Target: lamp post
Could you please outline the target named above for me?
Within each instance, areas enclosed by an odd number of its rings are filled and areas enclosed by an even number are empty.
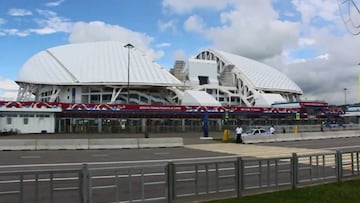
[[[133,45],[129,43],[129,44],[124,45],[125,48],[128,48],[128,60],[127,75],[127,104],[129,104],[129,95],[130,79],[130,49],[134,48],[134,46]]]
[[[358,79],[357,77],[358,81],[358,103],[360,103],[360,71],[358,74]],[[357,67],[360,67],[360,63],[359,64],[358,62]]]
[[[344,89],[344,103],[346,107],[347,101],[347,90],[349,89],[345,88]]]

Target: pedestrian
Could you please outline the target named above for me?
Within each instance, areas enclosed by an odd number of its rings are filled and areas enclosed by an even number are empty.
[[[237,125],[236,129],[235,127],[236,137],[236,143],[243,143],[242,138],[242,132],[243,130],[241,126],[239,125]]]
[[[272,125],[269,130],[270,134],[274,134],[275,133],[275,129],[273,125]]]

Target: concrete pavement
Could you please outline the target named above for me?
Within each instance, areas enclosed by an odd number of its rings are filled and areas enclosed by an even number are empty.
[[[249,144],[223,143],[210,143],[208,144],[194,144],[184,146],[187,148],[201,150],[238,155],[244,157],[270,158],[275,157],[288,157],[292,155],[292,153],[296,153],[299,155],[304,155],[322,153],[331,153],[331,150],[319,149],[298,148],[292,147],[272,146],[268,146]]]

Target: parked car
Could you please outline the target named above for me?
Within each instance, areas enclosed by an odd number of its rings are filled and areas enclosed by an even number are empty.
[[[251,130],[247,130],[245,134],[247,136],[262,135],[268,134],[270,133],[263,129],[249,129]]]

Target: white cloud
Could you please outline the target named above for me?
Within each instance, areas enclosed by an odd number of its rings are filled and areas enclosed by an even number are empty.
[[[14,81],[0,77],[0,100],[7,100],[12,101],[16,100],[18,88],[18,86]]]
[[[176,21],[174,20],[170,20],[166,22],[158,21],[158,27],[161,32],[163,32],[167,30],[169,30],[175,33],[177,30],[176,25]]]
[[[32,28],[28,29],[28,32],[34,33],[42,35],[49,34],[51,34],[59,32],[69,32],[72,28],[73,24],[69,19],[56,15],[58,14],[52,11],[37,9],[38,14],[44,18],[36,19],[35,18],[35,22],[39,25],[39,28]]]
[[[0,18],[0,25],[2,25],[6,23],[8,21],[4,20],[6,19]]]
[[[161,43],[156,45],[156,47],[160,47],[158,48],[163,47],[169,47],[173,44],[169,43],[164,42],[166,43]]]
[[[292,2],[295,6],[297,10],[301,13],[303,23],[307,25],[308,24],[310,24],[311,20],[318,17],[322,19],[330,22],[331,21],[338,19],[338,8],[337,1],[329,0],[293,0]]]
[[[63,0],[59,0],[57,1],[49,2],[45,3],[45,6],[52,7],[56,7],[60,5],[65,1]]]
[[[15,8],[10,9],[8,11],[8,15],[13,16],[25,16],[32,15],[32,12],[30,10]]]
[[[306,46],[313,45],[316,43],[314,39],[308,38],[299,38],[299,43],[298,43],[300,47]]]
[[[287,47],[294,46],[297,42],[299,30],[297,23],[289,22],[285,22],[277,20],[277,14],[269,1],[259,0],[252,1],[241,1],[230,11],[221,13],[220,18],[222,25],[205,28],[203,32],[206,38],[210,39],[214,43],[213,47],[247,57],[258,59],[262,59],[274,56],[282,53],[283,49]]]
[[[14,81],[0,77],[0,89],[3,90],[16,90],[16,91],[18,90],[18,86]]]
[[[46,17],[47,18],[56,17],[57,15],[57,13],[53,11],[40,9],[38,9],[36,10],[39,15],[42,16]]]
[[[0,100],[7,101],[16,101],[17,96],[17,92],[13,91],[8,91],[4,92],[0,91]]]
[[[237,1],[238,0],[220,0],[222,1],[216,0],[180,0],[182,1],[176,0],[163,0],[162,5],[165,11],[168,12],[173,12],[179,14],[188,13],[198,8],[209,8],[215,10],[220,10],[225,9],[228,5],[233,3]]]
[[[173,52],[173,59],[174,61],[179,60],[186,60],[188,57],[185,52],[185,51],[180,49],[178,50],[177,50]]]
[[[22,37],[28,36],[31,33],[27,30],[23,30],[13,29],[4,29],[1,31],[5,34],[3,35],[10,35]]]
[[[37,12],[40,17],[34,19],[34,22],[39,26],[37,27],[27,28],[23,29],[13,28],[2,29],[0,30],[2,34],[0,35],[11,35],[15,36],[24,37],[28,36],[33,33],[41,35],[51,34],[59,32],[64,32],[69,33],[73,25],[73,22],[72,22],[68,19],[57,15],[57,13],[52,11],[46,10],[36,9]],[[1,18],[0,20],[0,26],[1,24]]]
[[[133,44],[136,48],[145,53],[145,55],[149,57],[153,60],[157,60],[164,55],[164,51],[156,51],[150,48],[151,43],[155,40],[151,37],[143,33],[136,32],[120,26],[107,24],[103,22],[99,21],[87,22],[89,23],[81,22],[75,23],[72,31],[69,37],[69,42],[74,43],[94,41],[107,41],[112,40],[121,41],[125,43],[123,44],[129,43]]]
[[[299,59],[288,64],[283,63],[284,58],[276,57],[267,60],[264,62],[280,70],[297,83],[304,92],[304,97],[312,98],[316,98],[320,100],[324,100],[332,104],[344,104],[344,88],[348,88],[347,95],[347,99],[348,103],[354,103],[358,102],[358,86],[357,75],[360,71],[360,67],[356,65],[360,62],[357,53],[350,50],[356,50],[360,45],[360,41],[349,35],[341,37],[334,36],[329,33],[322,33],[317,30],[318,35],[316,38],[317,44],[317,48],[325,51],[328,53],[311,58],[303,59]]]
[[[205,26],[205,22],[204,21],[200,16],[196,15],[192,15],[185,21],[184,25],[184,29],[189,32],[203,32]]]

